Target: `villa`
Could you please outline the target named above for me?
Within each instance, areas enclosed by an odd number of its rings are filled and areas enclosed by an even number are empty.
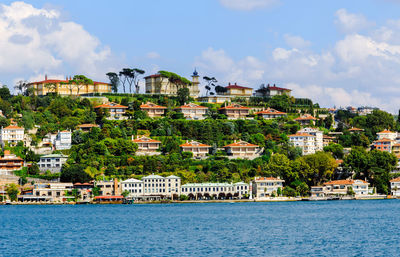
[[[199,158],[206,157],[209,152],[209,150],[211,146],[209,145],[203,144],[193,140],[189,142],[187,139],[186,143],[180,145],[180,148],[181,146],[183,152],[192,152],[194,158]]]
[[[290,96],[292,90],[290,89],[278,87],[275,84],[272,86],[271,87],[269,83],[266,88],[265,86],[264,86],[259,89],[256,90],[255,96],[258,97],[272,97],[276,95],[286,95]]]
[[[400,177],[396,177],[398,178],[395,178],[391,180],[390,181],[391,195],[394,196],[400,196]]]
[[[100,188],[100,196],[114,196],[121,195],[121,187],[117,179],[113,179],[115,180],[107,181],[96,181],[95,184],[96,187]]]
[[[78,125],[77,128],[78,129],[82,130],[84,132],[89,132],[93,129],[91,128],[100,128],[100,126],[96,124],[80,124],[82,125]]]
[[[190,183],[182,185],[181,190],[182,190],[182,194],[188,196],[190,200],[213,199],[226,199],[237,198],[241,199],[242,198],[249,193],[249,188],[250,188],[248,184],[243,182],[239,182],[234,184],[224,183]]]
[[[159,117],[163,116],[167,108],[163,106],[160,106],[150,102],[148,102],[145,104],[140,105],[140,109],[148,114],[148,116],[152,118]]]
[[[369,190],[368,189],[369,183],[363,180],[353,180],[349,179],[351,180],[337,180],[331,181],[324,183],[324,194],[327,195],[347,195],[351,187],[354,192],[356,196],[363,195],[368,195]]]
[[[38,162],[39,170],[43,172],[48,171],[52,173],[57,173],[61,172],[62,166],[67,161],[68,157],[67,155],[59,154],[48,154],[50,155],[45,155],[40,157],[40,161]]]
[[[132,178],[130,179],[128,179],[121,182],[121,188],[122,192],[126,191],[130,192],[129,193],[128,197],[134,200],[139,199],[141,199],[143,195],[143,187],[144,181]]]
[[[4,156],[2,157],[0,157],[0,175],[13,175],[13,171],[22,169],[22,168],[24,165],[24,160],[21,158],[16,156],[15,154],[11,154],[9,150],[5,150],[4,152]]]
[[[208,107],[198,105],[193,103],[189,103],[176,108],[177,111],[183,113],[184,117],[189,120],[201,120],[205,118],[205,115],[208,109]]]
[[[236,141],[235,139],[234,143],[224,146],[225,149],[228,155],[232,158],[255,159],[253,158],[259,157],[262,151],[258,145],[253,144],[243,141]]]
[[[2,128],[4,127],[1,128],[0,133],[0,139],[1,143],[3,146],[7,143],[10,145],[15,146],[18,142],[22,141],[23,143],[24,139],[24,128],[14,125],[9,125],[9,126]]]
[[[315,121],[317,120],[318,120],[318,119],[309,114],[305,114],[299,117],[294,119],[295,121],[299,122],[302,126],[307,125],[313,124],[311,123]]]
[[[267,109],[259,112],[256,112],[255,114],[264,119],[274,119],[282,117],[286,117],[287,115],[287,113],[278,111],[274,109],[270,108]]]
[[[254,198],[257,199],[265,197],[278,196],[280,190],[282,194],[283,184],[285,181],[281,179],[278,176],[277,178],[273,177],[256,177],[252,183],[252,193]]]
[[[245,87],[237,85],[237,83],[233,84],[230,84],[229,82],[228,86],[225,87],[226,91],[226,92],[223,94],[228,96],[231,98],[237,97],[241,97],[248,98],[252,96],[253,92],[253,88]]]
[[[223,114],[226,115],[228,119],[246,119],[249,114],[249,112],[251,108],[242,106],[238,104],[233,104],[231,105],[222,107],[218,110]]]
[[[137,136],[136,140],[135,138],[134,140],[134,136],[132,136],[132,142],[138,144],[138,149],[136,153],[136,155],[158,155],[160,154],[159,150],[161,145],[161,141],[156,140],[149,138],[145,136]]]
[[[33,189],[32,189],[31,193],[27,194],[19,195],[18,199],[23,202],[35,202],[40,201],[57,202],[61,203],[66,201],[69,199],[74,199],[74,196],[69,196],[66,194],[70,193],[73,188],[73,183],[38,183],[40,184],[35,184]]]
[[[125,116],[124,116],[128,107],[129,106],[126,106],[118,104],[111,102],[112,103],[108,103],[96,106],[95,109],[100,109],[107,110],[109,114],[109,118],[108,116],[107,119],[112,120],[123,120],[128,118]]]

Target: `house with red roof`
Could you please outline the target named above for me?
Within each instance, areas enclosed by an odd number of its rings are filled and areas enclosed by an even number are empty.
[[[152,118],[159,117],[163,116],[167,107],[157,105],[151,102],[147,102],[147,103],[140,105],[140,109],[148,114],[148,116]]]
[[[319,119],[317,118],[316,118],[309,114],[305,114],[299,117],[294,119],[294,120],[298,122],[302,125],[305,126],[309,125],[313,122]]]
[[[226,91],[224,94],[233,97],[243,97],[248,98],[252,96],[253,92],[253,88],[246,87],[238,85],[236,84],[238,83],[232,84],[229,83],[228,86],[225,87]]]
[[[232,158],[253,159],[259,157],[261,154],[263,149],[261,148],[257,145],[249,143],[245,141],[236,141],[235,139],[234,143],[224,146],[225,150],[230,157]]]
[[[88,132],[92,130],[90,129],[97,127],[95,128],[100,128],[100,126],[96,124],[81,124],[77,126],[77,129],[79,129],[85,132]]]
[[[266,110],[260,111],[255,113],[255,114],[264,119],[274,119],[282,117],[286,117],[287,115],[287,113],[283,112],[281,112],[272,108],[267,108]]]
[[[219,112],[222,114],[226,115],[228,119],[244,119],[248,116],[251,109],[251,108],[243,106],[242,106],[239,104],[230,104],[232,105],[225,106],[219,109]]]
[[[28,89],[32,88],[35,95],[41,96],[46,95],[49,93],[54,93],[60,95],[78,95],[100,93],[98,94],[107,93],[112,93],[111,84],[102,82],[93,81],[93,84],[86,84],[82,85],[68,84],[69,81],[72,80],[72,77],[68,77],[64,80],[56,79],[48,79],[46,75],[44,80],[40,81],[32,82],[27,85]]]
[[[292,90],[290,89],[279,87],[278,88],[275,84],[272,86],[271,87],[269,83],[267,86],[268,87],[263,86],[260,88],[256,90],[255,96],[258,97],[272,97],[276,95],[286,95],[290,96]]]
[[[23,141],[24,141],[25,137],[24,136],[24,128],[20,127],[16,125],[10,125],[6,127],[2,127],[0,131],[0,141],[3,146],[7,143],[10,145],[16,145],[18,142]]]
[[[107,119],[112,120],[123,120],[128,118],[125,116],[124,116],[128,107],[128,106],[121,105],[113,102],[109,102],[111,103],[107,103],[99,105],[94,107],[95,109],[99,109],[108,110],[106,111],[110,114],[109,115],[107,118]]]
[[[208,107],[203,106],[195,104],[196,103],[190,103],[181,106],[175,109],[177,111],[182,113],[186,119],[191,120],[201,120],[205,118],[205,115],[208,109]]]
[[[134,140],[134,136],[132,136],[132,142],[138,144],[138,149],[136,153],[136,155],[158,155],[160,154],[159,150],[161,145],[161,141],[155,140],[145,136],[137,136],[136,140],[135,138]]]
[[[398,178],[395,178],[391,180],[390,181],[391,195],[393,196],[400,197],[400,177],[396,177]]]
[[[193,157],[196,158],[206,157],[209,152],[209,150],[211,147],[210,145],[204,144],[201,143],[193,140],[189,142],[187,139],[186,143],[180,145],[181,148],[183,152],[191,152],[193,153]]]
[[[357,180],[350,179],[346,179],[348,180],[335,180],[324,183],[324,191],[325,195],[347,195],[351,187],[354,192],[356,196],[361,195],[368,195],[369,191],[368,189],[369,183],[363,180],[355,179]]]
[[[10,154],[12,153],[8,150],[5,150],[4,152],[4,156],[2,157],[0,157],[0,175],[13,175],[12,171],[19,170],[24,166],[24,161],[22,158],[18,157],[14,154]]]
[[[255,199],[260,199],[273,196],[273,195],[278,196],[278,192],[280,191],[282,192],[284,180],[280,179],[280,177],[274,178],[276,177],[255,177],[253,181],[252,182],[252,194]]]
[[[398,134],[397,132],[393,132],[389,130],[384,130],[382,131],[377,133],[377,138],[378,140],[385,139],[396,140]]]

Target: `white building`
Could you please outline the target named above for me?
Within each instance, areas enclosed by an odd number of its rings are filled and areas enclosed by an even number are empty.
[[[377,138],[378,140],[389,139],[395,141],[397,137],[398,133],[397,132],[393,132],[388,130],[385,130],[377,133]]]
[[[153,174],[142,178],[143,184],[143,196],[146,198],[152,198],[150,197],[159,198],[166,198],[177,199],[181,193],[181,178],[173,175],[167,177],[163,177],[158,175]]]
[[[24,140],[24,128],[16,126],[17,125],[11,125],[3,128],[2,126],[0,133],[0,139],[1,143],[3,146],[7,143],[10,145],[15,145],[19,142]]]
[[[213,199],[229,199],[235,197],[239,197],[239,193],[236,192],[236,188],[234,184],[226,183],[189,183],[182,186],[182,194],[188,196],[190,200]],[[246,192],[248,192],[249,187],[246,183]]]
[[[257,199],[274,196],[272,195],[278,196],[278,192],[281,191],[282,194],[282,192],[284,180],[283,180],[278,177],[279,178],[269,177],[256,177],[252,183],[252,190],[253,196],[256,200]]]
[[[397,178],[390,180],[391,194],[393,196],[400,196],[400,177],[397,177]]]
[[[193,103],[189,103],[176,108],[177,111],[182,113],[186,119],[191,120],[201,120],[205,118],[206,113],[208,109],[208,107],[198,105]]]
[[[67,161],[68,157],[68,156],[61,154],[51,154],[49,155],[45,155],[40,157],[40,162],[39,160],[38,164],[40,171],[44,172],[48,170],[53,173],[57,173],[61,172],[62,166]]]
[[[323,149],[323,132],[313,128],[304,128],[293,135],[289,135],[289,141],[296,147],[300,147],[302,150],[303,155],[312,154],[313,154],[318,151],[322,151]]]
[[[128,198],[138,199],[142,198],[143,194],[143,186],[144,182],[143,181],[131,178],[131,179],[119,182],[121,183],[121,188],[122,192],[127,191],[129,192]]]
[[[355,192],[355,196],[368,195],[369,191],[369,183],[365,181],[361,180],[353,180],[350,179],[346,180],[336,180],[327,182],[322,186],[311,187],[311,196],[314,197],[337,196],[349,195],[351,189]]]
[[[67,150],[71,148],[72,140],[72,135],[71,131],[63,130],[65,131],[59,131],[55,139],[54,144],[56,150]]]

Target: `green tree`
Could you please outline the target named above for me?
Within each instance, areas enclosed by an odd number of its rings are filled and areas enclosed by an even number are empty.
[[[183,105],[189,101],[190,92],[188,88],[186,87],[178,89],[177,94],[177,96],[179,104]]]
[[[118,91],[119,84],[120,82],[118,74],[117,74],[113,72],[108,72],[106,75],[108,76],[111,86],[112,91],[115,93],[119,92]]]
[[[336,159],[342,159],[344,155],[343,150],[343,146],[339,145],[341,144],[330,143],[327,147],[326,145],[323,150],[326,152],[328,152],[332,153],[333,157]]]
[[[9,184],[6,186],[6,190],[5,190],[9,197],[11,201],[17,201],[18,194],[21,192],[19,191],[17,185],[12,183],[13,184]]]

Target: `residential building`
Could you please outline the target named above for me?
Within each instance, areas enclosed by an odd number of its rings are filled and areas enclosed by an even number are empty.
[[[137,136],[137,138],[135,140],[133,137],[135,136],[132,136],[132,140],[134,143],[138,144],[138,151],[137,149],[136,155],[158,155],[160,154],[159,150],[161,145],[161,141],[155,140],[145,136]]]
[[[84,132],[89,132],[93,129],[91,128],[97,127],[95,128],[100,128],[100,126],[96,124],[80,124],[82,125],[78,125],[77,128],[78,129],[82,130]]]
[[[34,88],[34,94],[40,96],[46,95],[49,93],[54,93],[60,95],[76,95],[106,93],[112,93],[111,84],[102,82],[98,82],[94,81],[93,84],[83,84],[79,85],[73,84],[67,84],[72,78],[66,78],[66,80],[52,79],[48,79],[46,74],[44,81],[32,82],[28,84],[28,88]]]
[[[95,107],[93,108],[98,109],[107,110],[107,111],[109,115],[107,118],[107,119],[112,120],[123,120],[128,118],[125,116],[124,116],[128,107],[129,106],[126,106],[118,104],[112,102],[110,103],[103,104]]]
[[[132,179],[128,179],[121,182],[121,190],[122,192],[127,191],[129,192],[128,198],[130,198],[134,200],[142,198],[144,193],[143,189],[144,185],[143,187],[144,182],[141,180],[139,180],[131,178]]]
[[[359,128],[353,127],[349,129],[349,132],[352,133],[359,133],[364,131],[364,130]]]
[[[67,194],[72,191],[73,187],[73,183],[39,183],[34,185],[34,187],[31,193],[18,196],[18,200],[24,202],[35,202],[40,201],[57,202],[62,203],[60,202],[65,202],[69,199],[74,199],[74,196],[68,196]]]
[[[121,185],[119,184],[117,179],[113,179],[115,180],[107,181],[96,181],[94,185],[100,189],[100,196],[114,196],[121,195],[122,191],[121,190]]]
[[[73,185],[73,189],[77,189],[79,193],[79,197],[78,201],[85,202],[90,202],[90,199],[91,201],[93,195],[92,191],[94,187],[94,183],[76,183],[74,184]]]
[[[396,197],[400,196],[400,177],[396,177],[398,178],[395,178],[391,180],[390,181],[391,194],[392,196],[396,196]]]
[[[141,110],[146,112],[147,113],[149,117],[153,118],[156,117],[160,117],[164,115],[165,111],[167,108],[163,106],[160,106],[150,102],[145,103],[147,104],[142,104],[140,107]]]
[[[310,190],[311,196],[311,197],[315,197],[320,198],[325,197],[325,193],[324,186],[311,186]]]
[[[391,152],[396,155],[399,155],[400,153],[400,143],[394,143],[396,144],[392,145],[392,149]]]
[[[245,87],[237,85],[237,83],[233,84],[230,84],[229,82],[228,86],[225,87],[226,91],[226,92],[222,94],[227,95],[231,98],[238,97],[249,98],[252,96],[253,92],[253,88]]]
[[[267,110],[260,111],[255,113],[255,114],[264,119],[274,119],[282,117],[286,117],[287,115],[287,113],[278,111],[274,109],[270,108],[265,109]]]
[[[226,102],[230,102],[231,101],[231,97],[227,95],[209,95],[207,96],[202,96],[197,98],[197,101],[204,103],[222,104]]]
[[[298,122],[302,125],[309,125],[313,123],[311,122],[317,121],[315,120],[319,120],[318,119],[309,114],[305,114],[299,117],[294,119],[294,120]]]
[[[235,139],[234,143],[224,146],[225,150],[230,157],[232,158],[253,159],[260,156],[262,152],[263,149],[261,148],[257,145],[253,144],[243,141],[236,141]]]
[[[40,157],[40,161],[38,162],[39,170],[43,172],[48,171],[52,173],[57,173],[61,172],[62,168],[62,165],[67,162],[68,157],[67,155],[59,154],[48,154],[50,155],[45,155]]]
[[[72,140],[72,135],[71,131],[63,130],[65,131],[59,131],[55,139],[54,144],[56,150],[67,150],[71,148]]]
[[[2,157],[0,157],[0,175],[13,175],[13,171],[20,170],[24,165],[24,161],[22,158],[18,157],[14,154],[11,154],[9,150],[5,150],[4,152],[4,156]]]
[[[247,198],[250,194],[250,186],[249,184],[242,181],[240,182],[234,183],[234,192],[235,192],[233,196],[238,198],[241,199],[245,197]]]
[[[200,82],[199,81],[199,76],[196,70],[192,73],[192,80],[191,85],[186,85],[185,83],[181,83],[177,82],[177,83],[172,82],[166,77],[160,74],[156,74],[145,77],[145,82],[146,94],[158,94],[173,95],[177,95],[178,90],[185,87],[189,88],[189,93],[191,97],[198,97],[200,92],[199,87]]]
[[[186,143],[180,145],[180,148],[181,146],[183,152],[191,152],[193,153],[193,157],[196,158],[206,157],[209,152],[209,150],[211,146],[209,145],[203,144],[193,140],[189,142],[187,139]]]
[[[391,152],[392,148],[392,144],[393,146],[395,143],[395,141],[387,138],[383,138],[383,139],[373,141],[372,146],[377,150],[387,152]]]
[[[232,184],[226,183],[188,183],[181,186],[182,195],[188,196],[191,200],[214,199],[230,199],[234,197],[239,197],[239,193],[236,191],[236,187]],[[250,187],[246,184],[248,189]]]
[[[329,136],[325,135],[323,135],[323,147],[327,146],[332,143],[334,143],[336,138],[334,137]]]
[[[290,96],[292,90],[290,89],[278,87],[275,84],[272,86],[271,87],[269,83],[266,88],[265,86],[264,86],[256,90],[255,96],[258,97],[272,97],[276,95],[286,95]]]
[[[10,125],[6,127],[2,127],[0,133],[0,139],[1,143],[3,146],[7,143],[10,145],[15,146],[18,142],[23,141],[24,141],[24,128],[14,125]]]
[[[144,199],[159,199],[166,198],[177,199],[181,193],[181,180],[179,177],[175,176],[161,177],[163,176],[155,175],[153,174],[142,178],[143,184]]]
[[[349,194],[350,186],[354,192],[356,196],[363,195],[368,195],[369,190],[368,189],[369,183],[363,180],[354,180],[348,179],[350,180],[337,180],[331,181],[324,183],[324,194],[327,195],[345,195]]]
[[[283,183],[286,182],[278,177],[277,178],[273,177],[255,177],[254,181],[252,181],[252,193],[254,198],[257,199],[265,197],[278,196],[279,191],[281,191],[282,193],[283,187]]]
[[[380,140],[385,139],[389,139],[395,141],[397,137],[398,133],[397,132],[393,132],[388,130],[383,130],[385,131],[378,132],[377,135],[377,139]]]
[[[379,110],[378,108],[374,107],[368,107],[364,106],[366,107],[360,107],[357,109],[357,113],[360,115],[365,115],[372,114],[374,110]]]
[[[246,119],[249,114],[251,108],[242,106],[238,104],[231,104],[231,105],[220,108],[219,110],[222,114],[226,115],[228,119]]]
[[[300,133],[307,133],[311,135],[315,136],[315,151],[322,151],[323,149],[323,132],[318,130],[318,129],[313,128],[309,127],[307,127],[297,131]]]
[[[324,146],[323,132],[316,129],[307,127],[299,131],[295,134],[289,135],[289,141],[296,147],[300,147],[302,150],[303,155],[312,154],[316,152],[317,151],[322,151]]]
[[[208,107],[198,105],[193,103],[189,103],[176,108],[177,111],[182,113],[186,119],[191,120],[201,120],[205,118],[206,113],[208,109]]]

